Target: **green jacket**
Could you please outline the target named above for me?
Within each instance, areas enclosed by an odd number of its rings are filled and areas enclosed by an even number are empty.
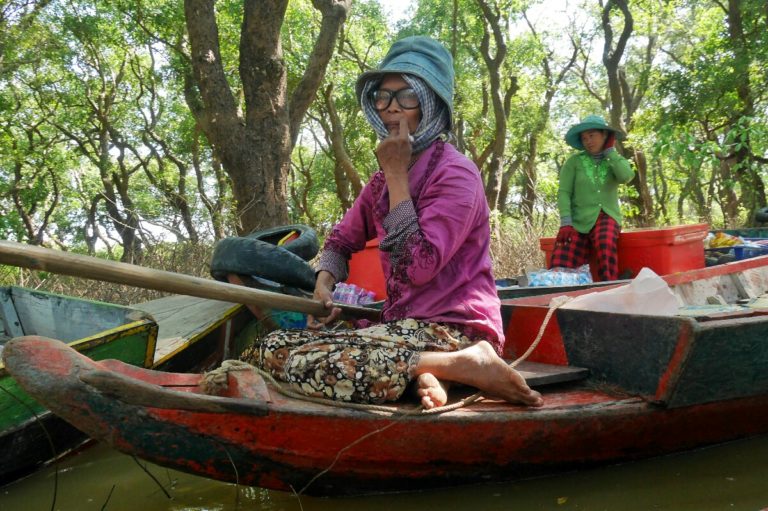
[[[618,198],[618,186],[628,182],[633,178],[634,174],[629,162],[614,150],[608,152],[602,162],[598,166],[587,152],[583,151],[570,157],[562,167],[559,178],[558,206],[562,225],[572,225],[578,232],[587,233],[593,228],[601,210],[613,218],[621,225],[622,219]]]

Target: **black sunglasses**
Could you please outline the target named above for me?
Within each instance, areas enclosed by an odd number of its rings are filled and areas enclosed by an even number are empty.
[[[395,98],[399,106],[404,109],[416,109],[420,105],[418,96],[415,90],[411,88],[403,88],[396,91],[385,89],[379,89],[372,92],[371,96],[374,107],[380,111],[387,109],[390,105],[393,98]]]

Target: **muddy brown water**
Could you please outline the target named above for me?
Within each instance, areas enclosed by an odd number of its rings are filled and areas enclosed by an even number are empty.
[[[95,444],[27,478],[0,489],[0,511],[41,511],[53,509],[63,511],[233,511],[238,510],[305,511],[353,510],[357,511],[490,510],[625,511],[644,510],[696,511],[709,510],[749,511],[768,510],[768,435],[666,457],[530,480],[410,493],[339,499],[300,497],[287,493],[236,486],[170,470],[141,462],[158,481],[153,480],[132,457],[121,454],[103,445]]]

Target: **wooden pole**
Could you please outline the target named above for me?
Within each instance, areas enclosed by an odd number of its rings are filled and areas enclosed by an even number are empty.
[[[108,282],[172,293],[226,301],[274,309],[294,311],[321,317],[330,313],[319,300],[287,295],[166,271],[147,268],[135,265],[8,241],[0,241],[0,263],[88,279]],[[378,320],[380,312],[376,309],[342,304],[337,304],[345,317]]]

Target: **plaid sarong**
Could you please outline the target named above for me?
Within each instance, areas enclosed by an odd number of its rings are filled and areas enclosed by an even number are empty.
[[[612,217],[601,211],[594,226],[589,233],[580,233],[568,243],[556,243],[549,263],[549,268],[559,267],[570,268],[578,268],[583,265],[590,263],[590,256],[594,253],[597,266],[597,273],[600,281],[617,280],[619,275],[618,264],[618,243],[621,227]]]

